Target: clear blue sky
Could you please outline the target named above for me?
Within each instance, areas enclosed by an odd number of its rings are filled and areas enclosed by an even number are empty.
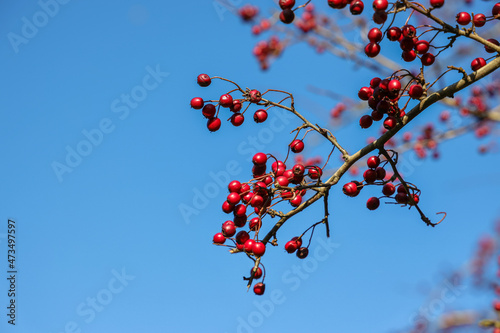
[[[0,332],[45,333],[80,332],[326,332],[385,332],[410,325],[411,317],[426,298],[416,287],[438,281],[443,267],[459,267],[473,254],[478,237],[489,230],[498,213],[498,154],[479,156],[476,151],[477,141],[468,136],[443,145],[441,161],[410,162],[406,175],[423,190],[422,207],[430,216],[439,211],[448,211],[448,219],[436,229],[424,226],[416,212],[388,204],[371,213],[364,206],[371,192],[354,199],[343,196],[339,187],[331,190],[332,236],[328,241],[320,228],[313,239],[311,260],[302,261],[278,248],[269,248],[265,256],[267,291],[261,298],[247,292],[241,276],[249,274],[250,261],[211,244],[212,237],[227,217],[219,210],[227,192],[216,184],[231,172],[231,179],[248,180],[251,172],[251,142],[257,137],[264,153],[283,154],[296,121],[270,114],[277,127],[270,130],[271,122],[257,125],[249,120],[237,129],[224,122],[220,132],[209,133],[199,112],[189,108],[189,100],[196,96],[215,99],[231,87],[219,81],[204,89],[195,84],[198,73],[225,76],[253,89],[284,89],[297,95],[296,107],[315,122],[327,124],[332,101],[306,92],[310,83],[354,98],[360,86],[367,85],[370,73],[327,55],[318,55],[303,45],[289,49],[267,72],[261,72],[250,51],[258,39],[250,35],[248,26],[212,1],[61,1],[44,9],[52,14],[44,16],[42,6],[56,1],[26,2],[5,1],[0,5],[1,67],[0,131],[1,135],[0,253]],[[6,232],[9,217],[17,222],[17,327],[7,325]],[[282,232],[281,242],[297,234],[322,217],[321,204],[294,219]],[[351,125],[334,132],[353,151],[363,145],[367,137],[376,133]],[[308,157],[328,150],[311,140]],[[197,213],[188,217],[181,215],[183,205],[196,206]],[[213,196],[204,200],[195,195],[211,187]],[[448,306],[466,309],[465,296]],[[435,120],[440,108],[427,112],[428,120]],[[271,8],[273,2],[261,0],[254,2]]]

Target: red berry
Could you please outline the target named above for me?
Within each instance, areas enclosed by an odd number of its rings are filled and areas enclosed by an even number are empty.
[[[371,114],[372,119],[375,121],[379,121],[383,118],[384,114],[383,113],[376,110],[373,110]]]
[[[295,0],[279,0],[279,5],[282,10],[287,9],[292,9],[295,4]]]
[[[374,89],[379,86],[380,82],[382,81],[381,78],[377,77],[375,77],[370,80],[370,86],[373,90]]]
[[[409,199],[408,200],[408,196],[404,193],[397,193],[395,197],[396,201],[401,204],[407,204]]]
[[[299,249],[302,245],[302,238],[297,237],[293,237],[292,240],[293,241],[297,242],[298,247]]]
[[[496,39],[490,38],[492,39],[488,39],[489,42],[495,45],[500,46],[500,44]],[[497,52],[495,50],[487,46],[485,46],[485,51],[489,53],[492,53]]]
[[[414,47],[415,51],[419,54],[424,54],[428,52],[430,45],[428,41],[424,40],[419,40],[415,43]]]
[[[456,19],[457,23],[461,25],[468,25],[471,21],[471,17],[469,13],[465,12],[461,12],[457,14]]]
[[[260,165],[258,166],[265,165],[267,161],[267,155],[261,152],[254,155],[252,160],[255,165]]]
[[[192,108],[196,109],[200,109],[203,108],[204,104],[204,102],[202,98],[200,97],[195,97],[194,99],[193,97],[190,103]]]
[[[251,90],[249,93],[250,102],[252,103],[256,103],[260,102],[262,98],[261,95],[260,91],[253,89],[255,90]]]
[[[495,311],[500,312],[500,301],[496,300],[493,303],[493,307]]]
[[[350,3],[350,11],[352,15],[360,15],[363,11],[364,7],[364,3],[360,0],[355,0]]]
[[[247,219],[246,215],[242,215],[244,216],[235,216],[234,219],[234,224],[236,227],[241,228],[245,226]]]
[[[384,11],[376,11],[373,16],[372,18],[374,22],[374,23],[379,24],[384,24],[387,19],[387,13]]]
[[[261,218],[257,217],[255,217],[251,219],[249,225],[250,230],[255,231],[259,230],[260,229],[262,225],[262,221]]]
[[[384,121],[383,126],[388,130],[389,130],[395,127],[397,123],[396,118],[392,116],[388,116]]]
[[[263,109],[258,109],[254,114],[254,120],[256,123],[260,123],[264,122],[267,118],[268,116],[267,112]]]
[[[343,193],[348,196],[353,197],[357,196],[359,194],[359,190],[358,185],[354,182],[348,182],[350,183],[346,183],[343,187]]]
[[[376,197],[372,197],[367,200],[367,204],[366,205],[369,210],[374,210],[378,208],[380,204],[380,202],[378,198]]]
[[[241,187],[242,186],[240,182],[236,180],[232,181],[231,181],[228,186],[228,189],[230,193],[233,192],[240,193]]]
[[[292,23],[295,17],[293,10],[289,9],[285,9],[280,13],[279,17],[282,22],[286,24],[288,24]]]
[[[415,85],[410,86],[409,91],[409,96],[413,99],[419,99],[423,94],[423,90],[422,86],[418,84],[413,84]]]
[[[302,202],[302,196],[300,195],[296,195],[295,198],[294,198],[289,201],[292,206],[294,207],[298,207]]]
[[[303,151],[304,147],[304,145],[303,141],[299,139],[295,139],[290,145],[291,150],[295,153],[299,153]]]
[[[297,250],[296,255],[299,259],[304,259],[308,256],[309,250],[308,252],[308,248],[304,247],[302,247]]]
[[[285,245],[285,250],[289,253],[294,253],[297,249],[299,247],[298,243],[294,240],[289,240]]]
[[[341,9],[345,7],[349,2],[348,0],[328,0],[328,5],[333,8],[336,9]]]
[[[241,100],[236,100],[238,99],[234,100],[233,99],[233,104],[229,107],[232,112],[238,112],[240,111],[242,107],[242,103]]]
[[[375,0],[372,5],[374,10],[377,11],[385,11],[388,7],[388,1],[386,0]]]
[[[277,177],[275,182],[280,185],[280,186],[285,187],[289,185],[289,179],[287,177],[283,176],[279,176]]]
[[[382,167],[377,167],[375,171],[376,171],[376,178],[379,180],[383,180],[385,178],[386,174],[386,172],[384,168]]]
[[[262,272],[263,273],[261,268],[259,267],[256,268],[258,269],[254,269],[254,267],[252,267],[250,272],[251,276],[253,273],[253,278],[258,279],[262,276]]]
[[[231,123],[235,126],[240,126],[244,121],[244,117],[243,115],[239,113],[236,113],[232,115],[230,119]]]
[[[253,252],[255,256],[259,257],[263,255],[265,253],[266,249],[265,244],[261,242],[255,242],[252,247],[252,252]]]
[[[369,115],[365,115],[360,118],[360,124],[361,128],[368,128],[372,125],[373,121],[372,117]]]
[[[499,15],[500,13],[500,2],[498,3],[496,3],[492,8],[492,15],[495,16]]]
[[[444,4],[444,0],[430,0],[430,4],[432,7],[439,8],[443,6]]]
[[[212,104],[207,104],[203,107],[202,112],[203,116],[208,119],[214,118],[214,117],[216,113],[216,107]]]
[[[486,65],[486,62],[484,58],[480,57],[475,59],[471,62],[471,67],[473,71],[477,71],[478,70],[482,67]]]
[[[368,33],[368,39],[373,43],[377,43],[381,41],[383,36],[383,35],[382,31],[378,28],[372,28]]]
[[[391,27],[387,32],[387,38],[391,41],[398,41],[402,34],[400,28],[396,27]]]
[[[237,233],[235,238],[237,243],[240,244],[245,244],[247,240],[251,239],[250,238],[249,234],[245,231],[242,230]]]
[[[371,58],[375,57],[379,54],[380,50],[380,45],[372,42],[366,45],[364,50],[366,55]]]
[[[240,199],[240,195],[236,192],[231,192],[227,197],[227,202],[231,204],[231,205],[235,205],[239,203]]]
[[[233,221],[228,221],[224,223],[222,227],[222,232],[225,237],[232,237],[236,232],[236,227]]]
[[[416,36],[416,29],[413,25],[405,24],[401,29],[403,37],[410,37],[412,38]]]
[[[359,91],[358,93],[358,97],[362,100],[366,101],[372,96],[373,90],[371,87],[362,87]]]
[[[231,205],[229,202],[225,201],[224,202],[222,206],[222,208],[223,212],[228,213],[226,214],[233,212],[234,208],[234,205]]]
[[[396,189],[394,185],[391,183],[385,183],[382,189],[382,193],[386,196],[390,196],[394,194]]]
[[[372,156],[368,158],[367,162],[367,166],[370,168],[374,169],[378,167],[380,163],[380,158],[377,156]]]
[[[411,62],[411,61],[415,60],[416,56],[416,54],[414,50],[410,50],[408,51],[404,51],[402,52],[402,56],[403,60],[407,62]]]
[[[256,242],[252,239],[248,239],[244,244],[244,251],[250,253],[252,253],[253,247],[253,246]]]
[[[235,206],[233,212],[235,216],[239,217],[246,216],[246,206],[242,204],[238,204],[240,205]]]
[[[199,74],[197,78],[197,82],[201,87],[205,87],[209,86],[211,82],[211,78],[206,74]]]
[[[475,14],[473,18],[473,22],[476,27],[480,27],[484,26],[486,22],[486,18],[484,14],[480,13],[479,14]]]
[[[210,118],[212,119],[208,119],[207,126],[210,132],[214,132],[220,129],[221,124],[221,120],[218,118]]]
[[[225,94],[220,97],[219,102],[222,107],[228,107],[232,106],[233,102],[233,100],[232,96],[228,94]]]
[[[265,291],[265,284],[261,282],[255,284],[253,290],[256,295],[263,295]]]
[[[435,60],[435,56],[431,53],[425,53],[421,58],[422,65],[427,66],[429,66],[433,64]]]
[[[213,243],[218,244],[222,244],[224,243],[226,239],[221,231],[220,233],[216,233],[213,237]]]
[[[376,179],[376,171],[371,169],[367,169],[364,173],[363,176],[366,183],[373,183]]]
[[[401,87],[401,83],[399,80],[395,79],[391,80],[390,80],[388,84],[388,89],[390,92],[395,94],[400,92]]]

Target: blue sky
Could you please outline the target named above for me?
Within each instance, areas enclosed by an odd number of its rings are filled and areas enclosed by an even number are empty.
[[[191,97],[216,98],[233,87],[220,81],[201,89],[194,80],[199,73],[224,76],[245,86],[262,90],[270,88],[290,91],[296,95],[296,106],[314,122],[327,125],[333,100],[307,92],[310,84],[354,98],[360,86],[367,85],[373,74],[325,54],[320,56],[302,44],[287,50],[268,72],[261,72],[250,51],[258,39],[230,11],[211,1],[46,1],[21,3],[9,0],[2,3],[0,53],[2,57],[0,148],[3,155],[1,185],[0,249],[6,254],[7,219],[17,221],[17,327],[6,324],[7,284],[5,277],[0,284],[1,332],[72,332],[281,332],[291,330],[326,332],[385,332],[410,325],[411,318],[426,298],[416,289],[420,284],[435,284],[445,267],[461,267],[474,252],[478,236],[490,231],[498,212],[498,154],[478,155],[477,141],[470,135],[443,144],[440,161],[405,159],[406,175],[422,189],[422,207],[430,216],[439,211],[448,211],[448,219],[436,229],[424,226],[416,212],[388,204],[373,212],[364,208],[369,194],[354,199],[343,196],[339,186],[330,193],[332,236],[328,241],[321,229],[315,233],[310,259],[302,261],[278,248],[269,248],[265,256],[267,293],[260,298],[247,291],[242,276],[249,273],[251,261],[210,244],[226,217],[219,209],[227,193],[221,185],[229,177],[243,181],[250,178],[253,141],[266,153],[283,154],[298,120],[272,112],[268,122],[259,125],[248,120],[237,129],[224,122],[220,131],[210,134],[200,113],[188,107]],[[320,205],[294,218],[282,231],[282,240],[295,236],[323,216]],[[362,131],[355,123],[334,132],[350,151],[358,150],[375,130]],[[310,138],[308,157],[327,152],[329,148]],[[466,291],[449,307],[460,309],[473,303]],[[416,127],[436,119],[440,108],[426,112],[427,120],[417,121]],[[187,205],[197,212],[187,217],[180,212]],[[254,1],[270,9],[272,1]],[[6,275],[6,260],[1,261],[2,277]]]

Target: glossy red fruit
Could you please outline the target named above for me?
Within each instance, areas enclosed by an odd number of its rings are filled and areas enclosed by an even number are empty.
[[[244,244],[244,251],[250,253],[252,253],[253,247],[253,246],[255,243],[256,242],[252,239],[248,239]]]
[[[204,104],[204,102],[202,98],[200,97],[195,97],[194,99],[193,97],[190,103],[190,104],[193,109],[199,109],[203,108]]]
[[[261,195],[255,194],[254,194],[250,201],[250,205],[253,207],[262,207],[262,206],[264,203],[264,199]]]
[[[261,101],[262,97],[260,91],[254,89],[249,92],[250,103],[257,103]]]
[[[376,171],[376,176],[377,180],[383,180],[385,178],[386,174],[386,172],[384,168],[382,167],[378,167],[374,170]]]
[[[492,15],[495,16],[499,15],[500,13],[500,2],[496,3],[492,8]]]
[[[227,197],[227,202],[231,204],[231,205],[235,205],[239,203],[240,199],[240,197],[239,193],[235,192],[231,192]]]
[[[328,0],[328,5],[333,8],[336,9],[341,9],[345,7],[350,1],[348,0]]]
[[[375,121],[379,121],[383,118],[384,114],[383,113],[376,110],[373,110],[371,114],[372,119]]]
[[[489,42],[497,46],[500,46],[500,44],[498,40],[491,38],[492,39],[488,39]],[[489,53],[492,53],[497,52],[495,50],[487,46],[485,46],[485,51]]]
[[[384,11],[377,11],[373,14],[372,19],[376,24],[382,24],[386,21],[388,16],[386,12]]]
[[[425,66],[429,66],[433,64],[435,60],[435,56],[431,53],[425,53],[421,58],[422,65]]]
[[[468,25],[471,21],[471,17],[469,13],[465,12],[461,12],[457,14],[456,18],[456,22],[461,25]]]
[[[242,114],[238,113],[234,113],[231,117],[230,119],[231,123],[235,126],[240,126],[244,121],[244,116]]]
[[[239,217],[246,216],[246,206],[242,204],[238,204],[240,205],[235,206],[233,212],[235,216]]]
[[[267,155],[261,152],[254,154],[252,161],[255,165],[260,165],[258,166],[265,165],[267,161]]]
[[[385,183],[382,189],[382,193],[386,196],[390,196],[394,194],[396,190],[395,186],[391,183]]]
[[[302,247],[297,250],[296,255],[299,259],[304,259],[308,256],[309,250],[308,252],[308,248],[304,247]]]
[[[254,114],[254,121],[257,123],[261,123],[268,119],[268,112],[263,109],[258,109]]]
[[[202,112],[203,116],[208,119],[214,118],[214,117],[216,113],[216,107],[212,104],[207,104],[203,107]]]
[[[380,200],[376,197],[372,197],[368,199],[366,205],[369,210],[374,210],[378,208],[380,204]]]
[[[423,90],[422,86],[418,84],[413,84],[415,85],[410,86],[409,91],[409,96],[413,99],[419,99],[423,94]]]
[[[252,246],[252,251],[255,256],[259,257],[263,255],[264,255],[265,251],[266,251],[266,247],[264,243],[260,242],[255,242]]]
[[[221,231],[220,233],[216,233],[213,237],[213,243],[218,244],[222,244],[224,243],[226,239]]]
[[[476,14],[475,14],[473,18],[473,22],[476,27],[481,27],[485,25],[486,21],[486,16],[484,14],[480,13]]]
[[[364,49],[366,55],[371,58],[376,57],[380,52],[380,45],[376,43],[370,42],[372,43],[367,44]]]
[[[359,122],[362,129],[363,128],[368,128],[372,125],[373,121],[372,117],[369,115],[365,115],[361,117]]]
[[[388,116],[384,121],[383,126],[388,130],[389,130],[395,127],[397,123],[396,118],[392,116]]]
[[[398,41],[401,36],[402,33],[400,28],[396,27],[391,27],[391,28],[387,30],[387,38],[391,41]]]
[[[294,198],[289,201],[292,206],[294,207],[298,207],[302,202],[302,196],[298,195],[296,195],[295,198]]]
[[[293,241],[297,242],[298,247],[299,249],[302,245],[302,238],[300,238],[296,236],[297,237],[293,237],[292,240]]]
[[[238,112],[240,111],[242,107],[242,104],[241,100],[235,99],[234,101],[233,99],[233,104],[229,107],[232,112]]]
[[[415,51],[419,54],[423,54],[427,53],[430,47],[430,45],[428,41],[424,40],[419,40],[415,43],[414,47]]]
[[[373,183],[377,179],[376,175],[376,171],[371,169],[367,169],[364,173],[363,175],[365,182],[369,184]]]
[[[262,275],[263,273],[261,268],[260,267],[256,267],[258,268],[256,269],[255,270],[253,266],[250,271],[251,276],[253,273],[253,278],[255,279],[259,279]]]
[[[285,187],[289,185],[289,179],[287,177],[283,176],[277,176],[275,182],[278,184],[283,187]]]
[[[381,41],[383,36],[383,35],[382,31],[378,28],[372,28],[368,33],[368,39],[373,43],[377,43]]]
[[[313,179],[314,180],[319,179],[322,175],[322,169],[316,166],[317,167],[311,168],[309,168],[308,173],[309,178]]]
[[[282,10],[287,9],[292,9],[295,4],[295,0],[279,0],[279,5]]]
[[[413,199],[413,204],[409,198],[408,199],[408,203],[413,206],[414,204],[418,204],[419,202],[419,196],[416,194],[412,194],[411,196]]]
[[[228,185],[228,189],[230,193],[232,192],[241,193],[240,191],[242,186],[240,182],[236,180],[232,180]]]
[[[199,74],[197,78],[197,83],[202,87],[206,87],[210,85],[211,83],[211,78],[206,74]]]
[[[299,246],[297,242],[294,240],[289,240],[285,245],[285,250],[289,253],[293,253],[297,250]]]
[[[225,201],[224,202],[222,205],[222,208],[223,212],[228,213],[226,214],[233,212],[234,208],[234,205],[231,205],[229,202]]]
[[[410,50],[408,51],[403,51],[402,54],[402,59],[407,62],[411,62],[411,61],[415,60],[416,56],[416,54],[414,50]]]
[[[478,70],[482,67],[486,65],[486,62],[484,58],[480,57],[475,59],[471,62],[471,68],[473,71],[477,71]]]
[[[247,220],[247,216],[245,215],[241,216],[235,216],[234,219],[234,225],[239,228],[241,228],[245,226]]]
[[[237,243],[241,244],[245,244],[248,239],[249,241],[250,237],[247,231],[242,230],[237,233],[235,238]]]
[[[265,291],[265,284],[261,282],[255,284],[253,290],[256,295],[263,295]]]
[[[228,221],[224,223],[222,227],[222,232],[225,237],[231,237],[235,235],[236,231],[236,227],[233,221]],[[228,223],[229,222],[231,223]]]
[[[372,4],[373,9],[376,11],[385,11],[388,7],[388,1],[386,0],[374,0]]]
[[[430,0],[430,4],[432,7],[439,8],[443,6],[444,4],[444,0]]]
[[[251,219],[249,225],[250,230],[255,231],[259,230],[262,226],[262,222],[261,218],[257,217],[255,217]]]
[[[370,168],[374,169],[378,167],[380,163],[380,158],[377,156],[370,156],[367,160],[367,166]]]
[[[407,24],[401,28],[401,30],[403,37],[410,37],[412,38],[416,36],[416,29],[413,25]]]
[[[291,150],[295,153],[299,153],[303,151],[304,147],[304,145],[303,141],[299,139],[294,139],[290,145]]]
[[[400,81],[396,79],[391,79],[388,84],[388,88],[389,92],[394,94],[399,93],[399,92],[401,88],[401,83]]]
[[[221,120],[218,118],[210,118],[212,119],[208,119],[207,123],[207,127],[210,132],[214,132],[220,129],[221,125]]]
[[[362,87],[359,91],[358,93],[358,97],[362,100],[366,101],[372,96],[373,90],[371,87]]]
[[[396,201],[401,204],[407,204],[408,202],[408,196],[404,193],[397,193],[395,197]]]
[[[348,182],[350,183],[346,183],[343,187],[343,193],[348,196],[353,197],[354,197],[359,194],[359,190],[357,184],[353,182]]]
[[[364,6],[364,5],[363,1],[359,0],[355,0],[350,3],[350,8],[349,8],[352,15],[359,15],[363,12]]]
[[[223,107],[225,107],[229,108],[233,103],[233,99],[231,95],[227,94],[223,94],[220,98],[219,100],[219,104]]]
[[[286,24],[288,24],[292,23],[295,17],[293,10],[289,9],[285,9],[280,13],[279,17],[282,22]]]

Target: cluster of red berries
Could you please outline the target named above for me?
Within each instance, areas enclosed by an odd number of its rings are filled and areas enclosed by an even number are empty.
[[[306,166],[298,163],[288,170],[284,162],[276,159],[271,155],[267,155],[263,153],[256,153],[252,159],[253,165],[252,172],[253,178],[249,181],[243,183],[237,180],[231,181],[228,185],[229,194],[221,206],[224,213],[233,215],[233,219],[223,223],[221,232],[216,233],[213,238],[213,244],[222,245],[229,239],[233,245],[224,245],[231,247],[233,252],[243,252],[252,257],[258,258],[264,255],[266,248],[265,244],[259,240],[259,232],[263,224],[262,221],[271,206],[283,201],[288,201],[292,207],[299,207],[308,189],[303,187],[319,180],[322,174],[322,169],[317,166]],[[301,236],[294,238],[285,244],[285,250],[289,253],[295,253],[301,259],[307,257],[308,251],[307,247],[302,247]],[[289,146],[290,150],[295,153],[300,153],[304,148],[304,142],[299,139],[294,139]],[[256,284],[253,291],[260,296],[264,291],[264,286]],[[257,279],[262,276],[262,271],[252,272],[251,278]],[[274,159],[268,172],[267,168],[270,159]],[[247,226],[249,230],[241,230],[237,233],[237,228],[242,228]],[[256,216],[251,218],[252,214]]]
[[[340,9],[345,8],[349,3],[349,9],[352,15],[359,15],[363,12],[364,6],[363,1],[359,0],[328,0],[328,5],[335,9]],[[381,24],[384,23],[387,18],[387,14],[386,11],[390,3],[386,0],[374,0],[372,3],[372,7],[375,12],[373,16],[373,20],[377,23]]]
[[[251,21],[258,15],[259,11],[258,7],[248,4],[246,5],[245,5],[239,9],[238,13],[243,20],[246,21]]]
[[[403,184],[396,186],[391,181],[392,177],[388,178],[384,167],[389,161],[384,161],[382,162],[379,156],[374,155],[369,157],[366,161],[368,168],[363,174],[363,181],[361,182],[354,180],[345,184],[343,187],[343,193],[350,197],[356,197],[365,185],[377,185],[382,186],[383,197],[392,199],[397,203],[403,205],[413,205],[418,204],[420,191],[411,184],[407,183],[409,193]],[[380,205],[380,197],[370,197],[367,201],[366,205],[369,210],[376,210]]]
[[[262,70],[268,70],[271,59],[278,57],[282,52],[285,46],[283,42],[279,40],[278,36],[272,35],[268,41],[264,40],[258,42],[253,49],[253,54],[259,62],[260,66]]]
[[[389,130],[395,127],[400,119],[405,115],[405,111],[399,108],[398,103],[404,92],[407,92],[409,97],[413,99],[417,99],[421,97],[424,91],[422,87],[419,83],[414,83],[414,79],[402,89],[401,80],[397,77],[382,79],[375,77],[370,82],[370,86],[362,87],[357,94],[360,99],[368,102],[368,106],[373,110],[370,115],[365,115],[360,118],[360,126],[363,128],[368,128],[372,125],[373,121],[377,121],[381,120],[386,116],[383,125],[385,129]]]
[[[195,109],[201,109],[204,117],[207,118],[207,128],[212,132],[218,131],[221,126],[221,121],[218,115],[220,107],[227,108],[233,112],[228,120],[235,126],[240,126],[245,121],[244,114],[247,108],[243,111],[241,111],[245,103],[253,104],[257,104],[261,101],[262,97],[261,93],[257,90],[250,90],[244,94],[242,99],[234,99],[229,92],[221,95],[218,101],[205,101],[200,97],[193,97],[190,103],[191,107]],[[266,109],[259,109],[254,112],[253,118],[256,123],[261,123],[267,120],[268,115]],[[197,78],[197,82],[202,87],[208,87],[211,83],[211,78],[206,74],[200,74]]]

